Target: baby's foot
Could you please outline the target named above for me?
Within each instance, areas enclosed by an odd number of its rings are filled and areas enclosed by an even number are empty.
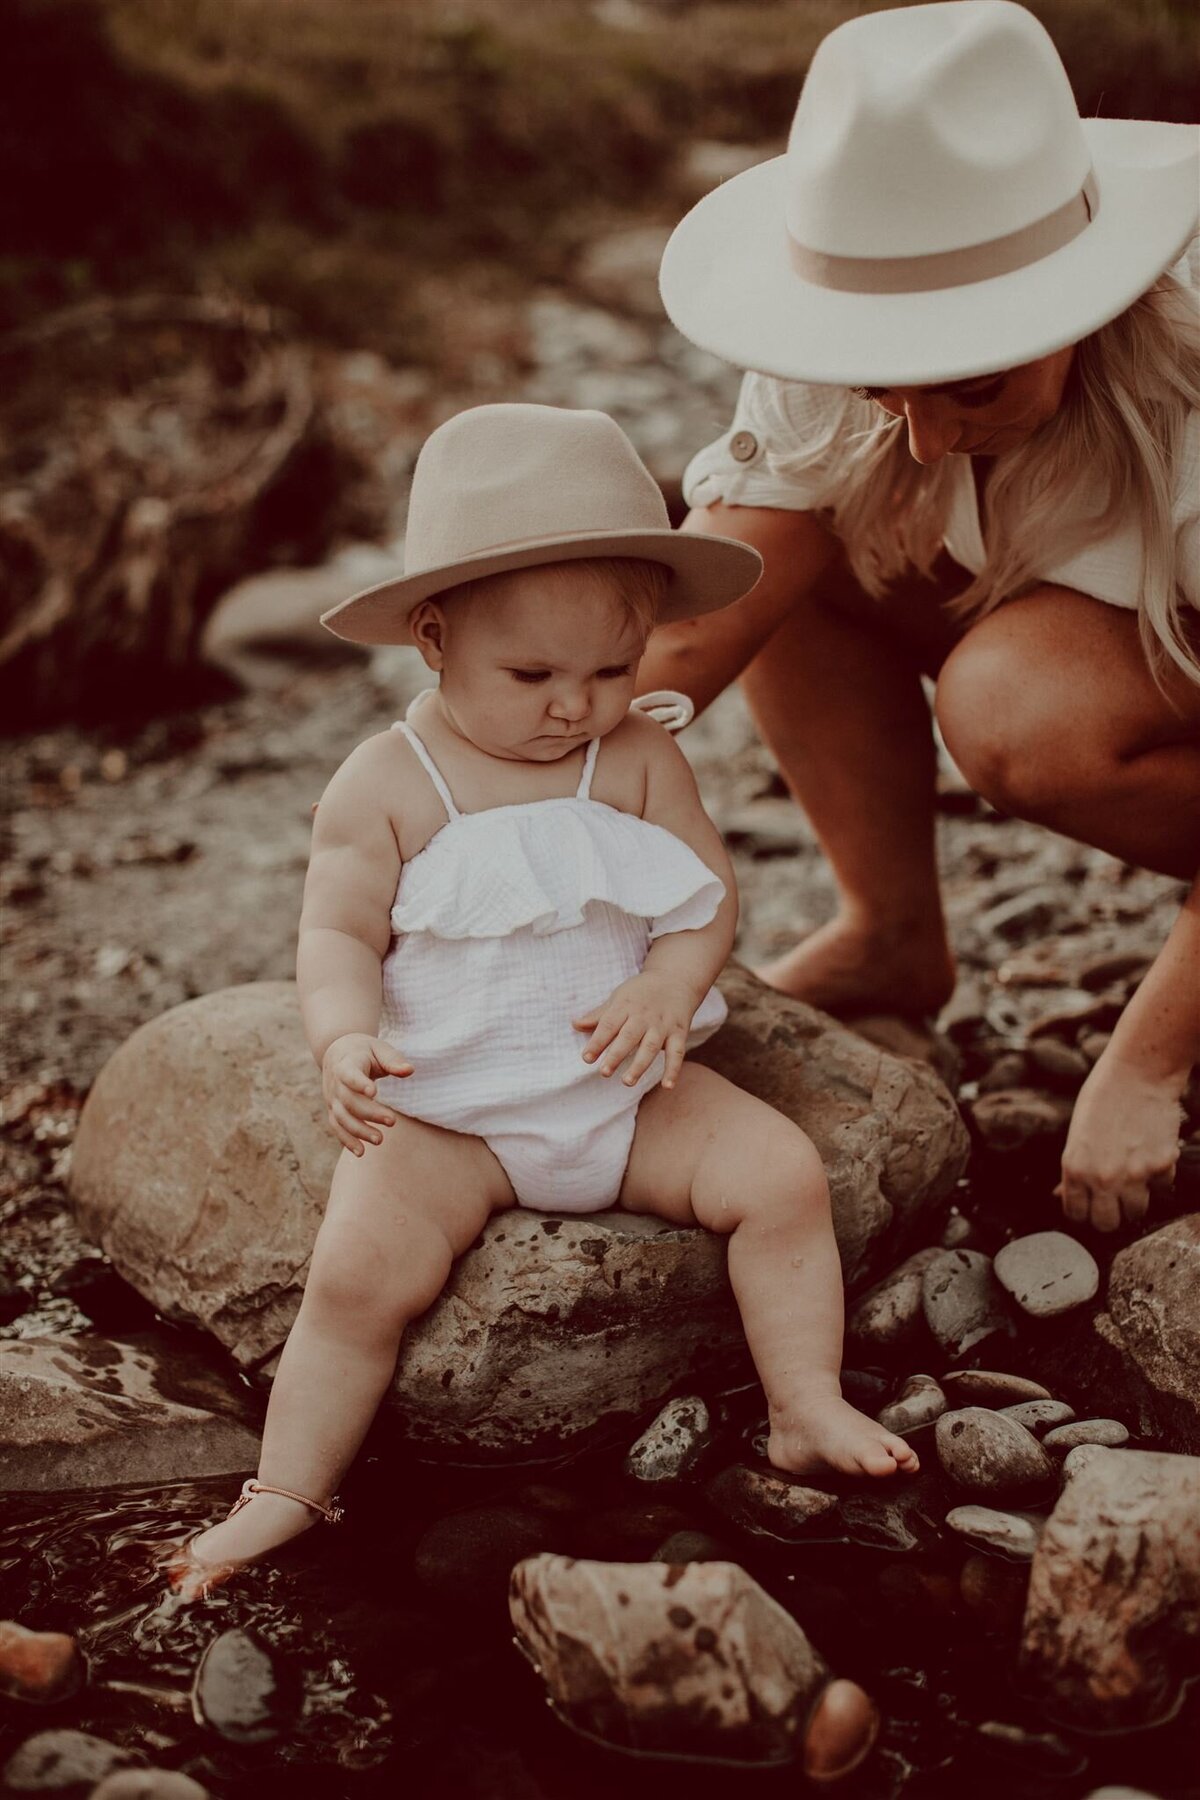
[[[316,1521],[316,1515],[309,1507],[284,1496],[259,1491],[253,1494],[252,1502],[190,1539],[167,1569],[170,1583],[184,1598],[197,1599],[225,1583],[242,1568],[265,1556],[304,1531]]]
[[[899,1471],[915,1475],[920,1466],[916,1454],[904,1440],[861,1413],[838,1395],[825,1395],[790,1410],[785,1420],[772,1421],[767,1450],[770,1463],[787,1473],[802,1475],[830,1468],[847,1473],[887,1476]]]

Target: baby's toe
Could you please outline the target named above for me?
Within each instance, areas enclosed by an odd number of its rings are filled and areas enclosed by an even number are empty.
[[[916,1454],[904,1440],[889,1435],[884,1441],[886,1447],[894,1458],[897,1465],[906,1472],[915,1473],[919,1468],[919,1460]]]
[[[861,1468],[867,1473],[877,1476],[892,1474],[896,1468],[896,1459],[884,1441],[865,1444],[860,1451],[858,1460]]]

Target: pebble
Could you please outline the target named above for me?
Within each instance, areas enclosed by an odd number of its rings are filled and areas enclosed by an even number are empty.
[[[1042,934],[1062,918],[1062,895],[1058,889],[1046,885],[1023,891],[986,909],[976,920],[977,930],[985,936],[997,936],[1009,942],[1020,942]]]
[[[1047,1433],[1042,1441],[1047,1449],[1057,1454],[1073,1451],[1083,1446],[1094,1446],[1115,1449],[1127,1445],[1130,1434],[1127,1428],[1117,1420],[1108,1418],[1090,1418],[1062,1425]]]
[[[679,1564],[713,1561],[736,1561],[736,1556],[728,1544],[705,1532],[694,1530],[680,1530],[670,1535],[654,1552],[649,1561]]]
[[[803,1765],[805,1777],[818,1786],[839,1781],[860,1765],[868,1755],[878,1734],[880,1717],[874,1702],[858,1684],[844,1677],[830,1683],[821,1694],[808,1721],[804,1740]]]
[[[989,1152],[1006,1155],[1025,1149],[1035,1150],[1057,1144],[1065,1135],[1070,1121],[1071,1103],[1067,1096],[1047,1094],[1035,1088],[1022,1087],[980,1094],[966,1109],[976,1132]]]
[[[91,1793],[88,1800],[210,1800],[209,1790],[181,1772],[150,1769],[120,1771],[105,1778]]]
[[[712,1431],[708,1408],[703,1399],[696,1396],[683,1396],[669,1400],[629,1450],[626,1460],[626,1472],[635,1479],[647,1483],[668,1482],[676,1480],[697,1461],[711,1440]]]
[[[1042,1037],[1028,1044],[1027,1055],[1029,1063],[1054,1091],[1070,1094],[1076,1094],[1090,1071],[1091,1064],[1081,1049],[1070,1046],[1052,1037]]]
[[[1107,1454],[1105,1447],[1094,1443],[1086,1443],[1069,1450],[1062,1464],[1062,1473],[1065,1483],[1073,1479],[1089,1467],[1097,1458]]]
[[[945,1474],[960,1486],[984,1494],[1006,1494],[1048,1484],[1056,1468],[1034,1436],[1000,1412],[971,1407],[944,1414],[935,1425],[936,1448]]]
[[[1027,1515],[996,1510],[976,1505],[955,1507],[947,1514],[945,1522],[948,1528],[964,1538],[975,1547],[999,1552],[1011,1560],[1023,1562],[1032,1560],[1040,1534],[1040,1521],[1036,1522]]]
[[[900,1264],[856,1299],[848,1309],[846,1330],[848,1339],[858,1346],[880,1351],[898,1350],[924,1334],[924,1318],[922,1302],[922,1283],[925,1270],[938,1259],[941,1251],[933,1247],[920,1250]]]
[[[1099,1287],[1099,1266],[1089,1251],[1074,1238],[1060,1231],[1044,1231],[1023,1236],[1010,1242],[997,1253],[993,1265],[996,1278],[1028,1315],[1040,1318],[1055,1317],[1095,1297]]]
[[[1052,1399],[1049,1390],[1034,1380],[1004,1371],[984,1370],[947,1371],[938,1379],[951,1405],[973,1405],[991,1408],[1000,1408],[1026,1401]]]
[[[1000,1408],[1002,1416],[1010,1417],[1033,1433],[1034,1437],[1043,1438],[1047,1431],[1075,1419],[1074,1411],[1067,1403],[1054,1400],[1032,1400]]]
[[[837,1521],[841,1534],[850,1542],[863,1547],[905,1554],[931,1544],[936,1538],[936,1528],[925,1516],[915,1497],[895,1498],[870,1492],[852,1494],[841,1500]]]
[[[26,1740],[16,1751],[4,1769],[5,1792],[10,1793],[52,1793],[89,1788],[115,1771],[144,1759],[92,1734],[72,1729],[57,1729],[38,1734]]]
[[[84,1665],[74,1640],[66,1634],[30,1630],[14,1621],[0,1621],[0,1692],[10,1698],[33,1703],[51,1703],[73,1694],[82,1684]]]
[[[896,1400],[881,1410],[876,1416],[878,1421],[885,1429],[902,1434],[936,1420],[948,1408],[945,1396],[935,1378],[925,1374],[914,1374],[906,1380]]]
[[[980,1251],[958,1249],[940,1252],[924,1271],[922,1282],[922,1304],[927,1323],[941,1349],[954,1360],[987,1338],[1010,1328],[1001,1292],[994,1278],[991,1259]]]
[[[192,1691],[192,1708],[197,1724],[206,1724],[227,1742],[243,1745],[266,1742],[278,1737],[296,1715],[299,1697],[296,1676],[282,1667],[263,1644],[242,1629],[230,1629],[211,1640],[197,1668]]]
[[[1018,1088],[1026,1085],[1027,1065],[1025,1054],[1019,1051],[1006,1051],[997,1057],[977,1083],[978,1093],[988,1093]]]
[[[838,1505],[838,1496],[796,1482],[779,1473],[734,1465],[717,1476],[707,1489],[709,1499],[719,1512],[737,1526],[752,1533],[784,1540],[804,1534],[813,1521],[835,1511]]]

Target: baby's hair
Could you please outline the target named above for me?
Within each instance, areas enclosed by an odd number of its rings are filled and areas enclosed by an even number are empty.
[[[504,571],[462,583],[436,596],[441,605],[489,596],[498,601],[510,585],[532,573],[551,576],[555,583],[576,595],[596,596],[603,594],[618,603],[628,622],[637,626],[647,637],[652,630],[672,574],[667,566],[645,558],[613,556],[557,561],[518,570]]]

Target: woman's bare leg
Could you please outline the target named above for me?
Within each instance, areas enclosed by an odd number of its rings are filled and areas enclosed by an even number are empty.
[[[973,627],[942,666],[936,708],[948,746],[971,785],[1005,811],[1040,823],[1135,864],[1192,880],[1200,866],[1200,686],[1173,669],[1158,686],[1145,659],[1134,613],[1060,587],[1047,586],[1006,604]]]
[[[850,1406],[839,1393],[844,1308],[841,1267],[830,1215],[828,1189],[818,1155],[804,1133],[775,1110],[702,1065],[686,1064],[674,1090],[656,1089],[642,1102],[620,1201],[623,1208],[730,1235],[729,1272],[749,1346],[767,1398],[770,1419],[769,1458],[777,1467],[797,1474],[827,1467],[879,1476],[917,1469],[917,1458],[905,1442]]]
[[[390,1382],[403,1328],[431,1305],[445,1285],[453,1260],[470,1246],[492,1213],[513,1204],[513,1190],[502,1168],[483,1141],[402,1117],[359,1159],[344,1151],[336,1167],[326,1214],[318,1235],[301,1307],[286,1343],[272,1390],[264,1432],[258,1479],[328,1504],[357,1451]],[[308,1508],[279,1496],[259,1494],[253,1503],[196,1538],[191,1551],[204,1567],[249,1561],[305,1530],[318,1516]]]

